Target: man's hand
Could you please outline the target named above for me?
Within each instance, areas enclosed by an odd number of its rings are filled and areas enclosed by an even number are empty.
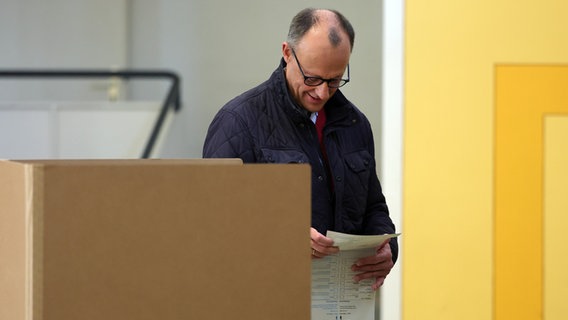
[[[311,242],[312,254],[312,258],[321,258],[326,256],[332,254],[339,252],[339,248],[333,245],[333,240],[323,235],[316,230],[312,227],[310,230]]]
[[[372,289],[376,291],[383,284],[386,277],[390,272],[394,265],[392,258],[392,254],[389,242],[390,239],[377,247],[375,255],[359,259],[352,265],[351,269],[355,272],[360,272],[353,279],[356,283],[364,279],[376,279],[374,284],[372,285]]]

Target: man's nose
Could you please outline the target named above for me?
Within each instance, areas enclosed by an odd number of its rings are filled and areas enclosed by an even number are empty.
[[[316,92],[319,98],[325,100],[329,98],[330,93],[330,89],[327,82],[323,82],[323,83],[316,87]]]

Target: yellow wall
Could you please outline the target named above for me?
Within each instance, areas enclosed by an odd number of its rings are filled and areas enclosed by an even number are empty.
[[[524,238],[532,248],[526,256],[530,271],[529,279],[518,278],[514,287],[505,276],[506,270],[521,275],[524,265],[509,269],[507,264],[516,260],[509,260],[497,267],[495,262],[504,256],[497,252],[508,251],[512,244],[493,241],[509,228],[496,222],[496,190],[495,186],[496,140],[496,81],[498,66],[533,64],[568,64],[568,23],[566,19],[568,1],[554,0],[532,1],[506,1],[406,0],[405,79],[404,215],[403,280],[403,319],[461,319],[539,319],[550,302],[542,297],[547,295],[546,280],[542,281],[544,271],[535,266],[542,262],[543,226],[536,224],[535,240]],[[543,213],[539,206],[534,214],[540,224]],[[538,206],[542,195],[527,200]],[[514,304],[527,301],[532,302],[530,306]],[[528,312],[513,313],[524,308]]]

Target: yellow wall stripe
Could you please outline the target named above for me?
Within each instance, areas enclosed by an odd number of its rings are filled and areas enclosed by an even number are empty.
[[[544,319],[568,319],[568,305],[565,300],[568,295],[568,258],[566,246],[566,233],[568,229],[568,199],[567,195],[568,185],[568,116],[552,115],[545,117],[544,122],[544,163],[544,253]]]
[[[495,279],[494,296],[494,316],[495,320],[522,319],[541,319],[543,312],[543,162],[543,118],[546,113],[568,113],[568,66],[553,66],[503,65],[496,68],[495,150],[494,203],[494,275]]]

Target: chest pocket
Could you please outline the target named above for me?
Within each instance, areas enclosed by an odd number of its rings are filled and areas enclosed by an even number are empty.
[[[302,152],[295,149],[272,149],[263,148],[261,151],[264,162],[271,163],[282,163],[286,164],[293,163],[297,163],[301,164],[305,163],[309,163],[308,157]]]
[[[373,165],[371,154],[365,150],[344,155],[344,161],[346,168],[344,183],[344,191],[342,201],[343,208],[347,215],[345,223],[360,226],[367,210],[367,203],[369,195],[369,184],[372,171],[371,169]]]
[[[367,151],[360,151],[345,155],[345,162],[348,168],[353,172],[358,174],[368,170],[371,164],[372,160],[371,154]]]

